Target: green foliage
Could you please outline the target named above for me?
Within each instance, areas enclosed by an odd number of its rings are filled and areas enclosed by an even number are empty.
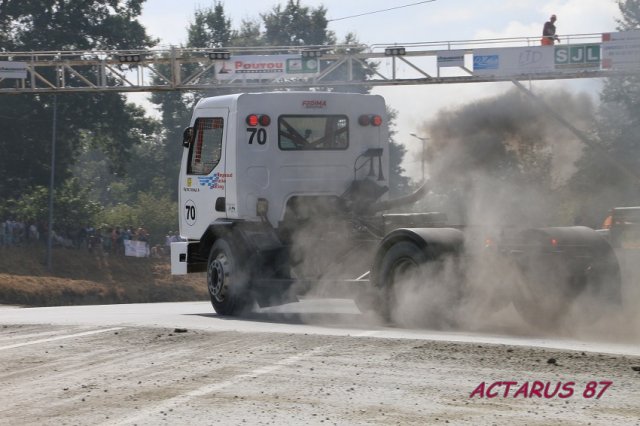
[[[387,120],[389,124],[390,151],[389,166],[389,192],[392,197],[406,194],[410,192],[410,179],[404,175],[405,169],[401,166],[404,156],[407,151],[404,146],[395,142],[394,138],[396,134],[395,128],[393,124],[397,116],[397,111],[387,106]]]
[[[327,29],[328,23],[326,16],[327,11],[322,5],[314,9],[300,5],[300,0],[289,0],[284,8],[279,4],[273,7],[271,11],[261,15],[265,28],[265,32],[263,36],[267,45],[280,46],[330,45],[335,43],[335,35]]]
[[[46,222],[48,218],[48,188],[41,186],[38,186],[26,191],[20,198],[9,200],[8,204],[15,220],[23,221],[28,223],[33,222]]]
[[[2,47],[9,51],[45,51],[99,49],[135,49],[148,47],[154,45],[154,40],[148,37],[144,28],[136,19],[140,14],[143,0],[5,0],[0,5],[0,26]]]
[[[50,173],[52,129],[52,96],[39,96],[35,98],[24,96],[4,96],[0,105],[0,128],[2,132],[0,139],[0,198],[12,198],[17,197],[28,187],[40,185],[48,186]],[[70,138],[70,142],[62,141],[57,145],[58,173],[59,181],[64,181],[68,175],[67,168],[71,163],[76,148],[71,130],[67,128],[67,118],[66,113],[68,105],[62,98],[59,107],[59,137]]]
[[[69,231],[74,230],[83,224],[92,223],[100,211],[100,205],[90,199],[89,190],[82,187],[78,179],[72,178],[65,181],[55,192],[54,205],[54,229],[61,231]],[[35,186],[23,193],[20,197],[8,200],[5,204],[4,210],[16,219],[28,223],[48,223],[49,188],[41,186]]]
[[[169,196],[157,196],[146,193],[138,193],[137,207],[139,214],[140,224],[150,232],[152,242],[159,243],[163,242],[165,236],[168,232],[177,230],[178,226],[178,208],[177,203],[170,200]]]
[[[118,227],[122,228],[131,226],[132,227],[138,227],[140,224],[140,216],[137,208],[133,205],[122,203],[120,203],[103,210],[97,218],[96,224],[107,227]]]
[[[175,232],[178,226],[177,209],[177,203],[171,200],[167,194],[160,196],[140,191],[132,204],[128,204],[120,203],[106,209],[98,216],[97,223],[107,227],[130,227],[135,229],[142,227],[146,229],[150,235],[151,244],[160,244],[164,242],[164,236],[171,232]]]
[[[585,221],[589,224],[599,223],[611,208],[617,206],[640,205],[640,142],[637,136],[640,132],[640,78],[636,76],[615,76],[607,79],[600,97],[601,102],[598,115],[596,135],[600,149],[585,148],[583,157],[578,163],[578,171],[571,181],[571,187],[578,194],[582,195],[577,209],[583,213]],[[626,0],[618,2],[622,18],[618,21],[620,31],[635,29],[640,25],[640,0]],[[618,165],[636,174],[634,178],[620,171]],[[603,149],[614,163],[600,153]]]
[[[99,224],[145,226],[155,235],[163,235],[177,227],[175,199],[182,147],[180,143],[183,130],[188,124],[195,101],[201,97],[230,93],[222,90],[191,92],[154,93],[150,100],[161,108],[161,125],[146,116],[143,109],[127,102],[124,95],[113,93],[57,95],[56,168],[56,228],[88,223]],[[136,49],[152,47],[157,41],[150,38],[138,20],[144,0],[0,0],[0,49],[11,51],[46,50],[99,50]],[[0,205],[0,211],[38,220],[45,220],[50,169],[54,97],[45,95],[6,97],[0,105],[0,128],[4,129],[0,143],[0,199],[10,200]],[[286,4],[276,6],[255,20],[243,20],[239,30],[233,29],[221,2],[216,1],[212,7],[197,10],[188,29],[187,47],[207,48],[228,46],[331,45],[336,43],[335,35],[329,30],[325,7],[304,7],[300,1],[289,0]],[[391,158],[392,186],[400,187],[406,184],[406,178],[397,179],[404,149],[392,141]],[[341,86],[338,90],[366,93],[369,88]],[[368,71],[357,65],[353,70],[357,78],[366,78]],[[345,78],[346,65],[334,70],[336,78]],[[344,43],[357,43],[355,35],[349,34]],[[68,84],[74,84],[75,76],[69,76]]]
[[[28,0],[12,1],[2,2],[0,17],[0,49],[15,51],[44,50],[115,49],[127,49],[151,47],[155,41],[149,38],[141,24],[137,21],[143,0]],[[56,155],[56,182],[65,182],[71,175],[71,168],[78,156],[87,145],[101,149],[107,155],[110,170],[122,174],[133,147],[156,131],[153,121],[146,118],[143,109],[127,102],[124,95],[113,93],[67,94],[57,96]],[[3,130],[3,136],[0,140],[0,197],[14,198],[19,196],[24,188],[36,186],[47,186],[50,173],[53,112],[54,97],[49,95],[23,95],[4,98],[0,105],[0,126]],[[72,85],[75,79],[72,75],[67,82]]]
[[[617,20],[618,25],[618,29],[622,31],[627,30],[634,30],[640,27],[640,2],[637,0],[618,0],[617,3],[621,13],[622,18]]]
[[[240,30],[236,34],[236,35],[230,42],[230,46],[237,47],[243,47],[248,46],[257,47],[265,45],[265,42],[262,37],[260,28],[261,24],[258,20],[252,20],[244,19],[241,24]]]
[[[215,2],[213,8],[195,10],[194,21],[189,25],[188,32],[188,47],[219,47],[228,46],[235,33],[231,30],[231,23],[230,19],[226,18],[223,5],[219,2]]]

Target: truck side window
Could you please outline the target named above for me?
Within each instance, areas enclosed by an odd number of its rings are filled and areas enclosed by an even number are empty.
[[[348,130],[348,116],[340,115],[323,116],[319,115],[287,115],[278,117],[278,145],[281,150],[343,150],[347,149],[349,145]]]
[[[189,161],[187,173],[195,175],[207,175],[214,169],[221,159],[223,137],[224,121],[222,118],[198,118],[194,126],[195,132],[194,141],[191,145],[189,155]]]

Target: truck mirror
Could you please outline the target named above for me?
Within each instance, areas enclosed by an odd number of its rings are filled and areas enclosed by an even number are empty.
[[[183,134],[183,138],[182,145],[185,147],[189,147],[191,143],[193,136],[194,131],[193,127],[188,127],[184,129]]]

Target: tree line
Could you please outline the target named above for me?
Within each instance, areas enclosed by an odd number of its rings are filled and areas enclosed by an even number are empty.
[[[148,97],[161,114],[159,119],[152,118],[144,109],[128,101],[125,95],[116,93],[86,93],[57,95],[57,124],[55,222],[57,227],[75,226],[81,223],[144,226],[158,239],[177,228],[177,179],[182,149],[180,141],[195,102],[202,97],[230,93],[223,88],[203,91],[153,93]],[[427,153],[434,190],[426,208],[438,207],[440,197],[448,197],[447,207],[466,197],[466,182],[451,177],[468,175],[470,169],[477,168],[488,171],[495,182],[535,181],[544,187],[561,193],[561,207],[568,217],[587,211],[599,216],[602,210],[616,205],[638,204],[638,185],[617,173],[591,148],[582,146],[580,156],[570,160],[576,170],[559,185],[549,172],[553,159],[553,149],[536,138],[537,120],[510,120],[508,114],[502,117],[501,127],[493,126],[497,119],[479,119],[473,133],[482,138],[470,140],[452,129],[472,129],[473,110],[492,111],[481,103],[443,112],[427,127],[435,140]],[[139,20],[144,0],[5,0],[0,3],[0,51],[94,50],[119,50],[153,48],[160,40],[152,38]],[[46,220],[46,196],[50,173],[53,95],[0,96],[0,218],[14,216],[26,222]],[[357,44],[357,34],[349,33],[341,41],[328,29],[327,8],[306,6],[299,0],[289,0],[266,9],[256,19],[246,19],[234,28],[221,2],[196,10],[186,31],[184,48]],[[640,77],[609,78],[605,83],[598,107],[590,108],[584,97],[558,96],[548,98],[552,103],[570,102],[578,119],[587,126],[589,134],[612,156],[631,169],[640,170],[639,142],[636,136],[640,127]],[[389,110],[391,149],[391,193],[400,194],[412,189],[402,167],[405,148],[395,141],[394,120],[397,112]],[[618,1],[621,12],[620,29],[637,28],[640,23],[640,0]],[[506,111],[536,116],[535,107],[524,102]],[[368,87],[340,87],[332,90],[368,92]],[[353,70],[359,78],[365,79],[371,71],[363,67]],[[544,140],[567,136],[550,129]],[[450,162],[438,163],[447,152],[456,152]]]
[[[230,91],[213,89],[205,91],[154,93],[148,98],[159,110],[160,118],[155,120],[142,108],[127,100],[126,95],[115,93],[79,93],[57,95],[55,227],[61,230],[83,224],[144,226],[157,238],[177,229],[177,180],[182,148],[180,142],[195,103],[200,97],[226,94]],[[0,50],[9,52],[67,50],[120,50],[153,48],[161,41],[150,37],[139,20],[144,0],[113,1],[109,0],[6,0],[0,3]],[[0,97],[0,217],[14,217],[26,222],[45,222],[47,217],[47,191],[50,173],[53,105],[53,95],[19,95]],[[186,32],[186,47],[212,48],[216,47],[336,45],[336,35],[328,29],[327,10],[323,7],[306,7],[299,1],[290,0],[270,8],[253,20],[243,20],[238,28],[233,27],[221,2],[196,10]],[[396,190],[406,187],[409,181],[402,173],[401,163],[405,148],[393,141],[392,161]],[[356,36],[348,33],[343,43],[357,43]],[[368,91],[356,86],[339,90]],[[367,72],[363,67],[357,71],[363,79]],[[396,112],[390,110],[392,120]]]

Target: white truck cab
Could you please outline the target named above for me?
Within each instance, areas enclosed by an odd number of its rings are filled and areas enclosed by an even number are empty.
[[[274,93],[239,94],[202,99],[196,106],[191,123],[194,132],[193,141],[184,151],[179,182],[180,202],[182,213],[180,217],[180,235],[191,240],[199,240],[210,224],[220,219],[237,219],[251,221],[260,221],[257,210],[268,206],[267,218],[275,227],[283,218],[287,201],[296,196],[327,195],[340,196],[345,192],[353,180],[366,176],[369,170],[364,168],[354,173],[355,160],[371,148],[383,148],[381,158],[382,170],[388,170],[388,137],[385,126],[381,126],[385,111],[384,99],[380,96],[315,92],[284,92]],[[384,185],[389,174],[383,173]]]
[[[273,92],[238,94],[201,99],[195,107],[189,128],[185,130],[184,149],[179,180],[180,234],[184,242],[172,243],[172,273],[179,274],[206,270],[212,245],[230,229],[242,222],[243,237],[226,235],[226,240],[250,239],[242,244],[247,252],[266,251],[260,244],[274,247],[279,245],[277,231],[291,207],[299,199],[335,200],[344,195],[357,180],[375,182],[376,197],[384,196],[388,183],[389,156],[385,101],[381,96],[346,93],[314,92]]]

